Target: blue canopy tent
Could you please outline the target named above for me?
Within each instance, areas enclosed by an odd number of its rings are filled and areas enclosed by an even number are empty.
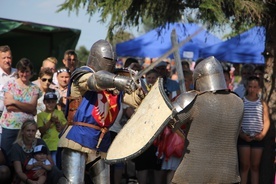
[[[119,43],[116,46],[116,51],[118,56],[125,57],[147,57],[154,58],[162,56],[165,53],[172,48],[171,37],[171,33],[173,29],[175,29],[178,37],[178,42],[180,42],[201,28],[198,25],[194,24],[171,23],[166,25],[164,29],[160,27],[149,32],[139,37],[125,42]],[[186,57],[185,53],[190,52],[190,59],[194,60],[198,59],[199,53],[199,49],[208,46],[221,42],[221,40],[215,36],[209,33],[207,30],[202,31],[185,44],[179,49],[180,56],[182,59]],[[170,58],[173,58],[173,55],[170,55]]]
[[[238,63],[243,64],[247,63],[258,64],[264,64],[264,58],[262,54],[265,48],[265,28],[261,27],[253,27],[253,28],[249,30],[226,41],[207,47],[201,49],[200,52],[200,57],[204,58],[210,56],[215,56],[218,60],[233,63]]]

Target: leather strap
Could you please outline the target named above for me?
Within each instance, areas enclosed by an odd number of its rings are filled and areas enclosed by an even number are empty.
[[[81,101],[82,99],[82,97],[76,97],[68,96],[70,97],[65,97],[66,99],[71,100],[77,100]]]
[[[98,130],[102,131],[101,132],[96,148],[99,148],[101,142],[104,136],[109,130],[107,127],[102,127],[95,125],[87,123],[81,122],[73,122],[73,125],[83,126],[91,128]]]
[[[82,122],[73,122],[73,125],[76,125],[88,127],[98,130],[102,130],[100,129],[102,128],[96,125],[91,124]]]

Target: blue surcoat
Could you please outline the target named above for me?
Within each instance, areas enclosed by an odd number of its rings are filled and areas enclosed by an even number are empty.
[[[92,91],[88,91],[83,95],[81,103],[76,112],[73,121],[76,122],[80,122],[92,124],[100,127],[104,127],[109,128],[114,122],[119,112],[122,98],[122,92],[118,95],[114,95],[107,91],[102,91],[98,92]],[[73,125],[71,129],[67,134],[66,138],[74,141],[85,147],[103,152],[107,152],[108,149],[111,143],[110,136],[109,132],[106,133],[101,141],[99,149],[96,148],[101,132],[102,131],[89,127],[83,126]]]

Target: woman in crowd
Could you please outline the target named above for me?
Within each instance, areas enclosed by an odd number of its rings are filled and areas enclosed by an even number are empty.
[[[10,150],[13,143],[14,142],[23,122],[27,120],[33,120],[36,113],[36,109],[37,101],[39,94],[39,88],[35,85],[30,82],[30,78],[32,77],[33,73],[33,66],[29,59],[23,58],[17,63],[16,67],[18,72],[18,78],[14,80],[7,82],[3,88],[4,92],[4,102],[5,108],[0,120],[0,123],[2,127],[2,141],[1,146],[5,151],[7,155],[10,153]]]
[[[45,142],[41,139],[37,139],[36,140],[35,135],[37,131],[37,125],[35,121],[31,120],[28,120],[23,123],[21,130],[19,132],[16,140],[12,147],[10,156],[9,157],[12,162],[14,168],[15,174],[14,178],[13,183],[19,183],[38,184],[37,181],[36,181],[29,179],[25,173],[26,169],[25,167],[28,162],[33,156],[33,151],[35,146],[39,145],[43,145],[47,147]],[[62,176],[62,172],[58,170],[55,166],[53,166],[51,171],[50,170],[47,174],[47,183],[58,183],[59,178],[63,177]],[[45,174],[46,171],[43,169],[41,169],[36,171],[35,175],[38,177]],[[48,148],[47,148],[48,154],[47,153],[47,158],[51,163],[53,165],[53,161],[49,152]]]
[[[37,114],[45,110],[45,103],[44,105],[43,100],[45,93],[50,92],[55,92],[56,96],[57,95],[59,101],[60,97],[59,92],[57,90],[50,88],[51,83],[52,85],[53,75],[53,71],[49,68],[42,68],[39,73],[39,77],[38,78],[40,85],[40,89],[42,92],[42,93],[38,100],[37,105]]]
[[[240,162],[240,166],[241,184],[246,184],[248,176],[249,169],[251,174],[251,184],[259,184],[259,168],[263,150],[264,146],[264,142],[263,139],[266,135],[268,131],[270,124],[268,107],[266,103],[260,99],[259,94],[260,86],[260,82],[259,78],[255,76],[252,76],[247,79],[246,90],[246,94],[244,98],[243,97],[244,103],[244,115],[239,136],[238,143]]]

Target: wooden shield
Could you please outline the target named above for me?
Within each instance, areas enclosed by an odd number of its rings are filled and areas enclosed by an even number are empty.
[[[164,91],[163,86],[163,79],[158,79],[158,80],[145,98],[137,109],[135,113],[126,124],[123,128],[118,134],[112,143],[107,153],[106,161],[109,163],[114,163],[123,161],[134,158],[139,155],[152,144],[154,140],[159,134],[171,119],[172,111],[172,106]]]

